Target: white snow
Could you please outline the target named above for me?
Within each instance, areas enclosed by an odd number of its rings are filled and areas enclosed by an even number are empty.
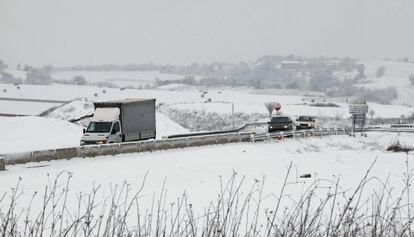
[[[28,117],[0,117],[0,129],[4,135],[0,136],[0,154],[38,150],[50,149],[79,146],[83,128],[75,124],[56,118],[47,118],[30,116]],[[157,113],[156,118],[157,134],[157,138],[161,138],[168,135],[184,133],[188,133],[188,131],[165,116],[161,114]]]
[[[64,119],[69,121],[74,120],[80,119],[86,116],[91,115],[94,113],[94,108],[93,103],[89,100],[85,98],[79,98],[81,99],[76,99],[67,103],[54,108],[45,115],[47,117]]]
[[[345,101],[334,102],[341,107],[314,107],[302,104],[306,102],[309,103],[309,97],[297,95],[292,96],[266,93],[260,94],[256,91],[244,90],[224,90],[210,89],[203,99],[199,90],[187,88],[181,91],[155,90],[134,90],[104,89],[91,86],[66,86],[62,85],[44,86],[22,85],[19,91],[12,85],[0,84],[0,96],[16,98],[46,99],[65,100],[71,100],[82,97],[87,98],[92,101],[104,101],[128,98],[156,98],[157,102],[183,109],[231,114],[231,103],[234,103],[235,112],[254,113],[259,113],[268,114],[264,106],[264,102],[276,101],[282,104],[282,112],[287,115],[293,116],[304,115],[326,116],[335,117],[339,115],[349,118],[348,107]],[[394,117],[399,117],[402,115],[409,115],[414,112],[414,108],[401,105],[383,105],[375,103],[369,103],[370,108],[375,109],[375,117],[381,117],[385,118]],[[0,114],[3,110],[23,114],[26,109],[35,110],[40,112],[46,106],[41,103],[34,104],[29,108],[26,106],[21,106],[21,102],[4,101],[4,106],[0,107]],[[7,95],[3,95],[1,91],[3,88],[7,89]],[[213,103],[205,103],[209,97]]]
[[[79,126],[63,120],[51,118],[34,117],[31,116],[27,117],[0,117],[0,130],[4,132],[0,139],[0,154],[37,150],[60,148],[67,147],[78,146],[80,141],[80,137],[82,134],[82,128]]]
[[[359,85],[368,88],[378,88],[395,87],[398,93],[398,98],[392,103],[397,104],[401,104],[414,105],[414,87],[409,80],[409,76],[414,73],[414,63],[410,62],[384,61],[385,60],[372,60],[368,61],[361,61],[360,63],[364,64],[365,68],[366,80],[365,78],[366,83]],[[382,66],[385,67],[385,72],[384,76],[377,78],[376,73],[377,69]]]
[[[103,190],[109,191],[109,186],[128,182],[134,191],[139,187],[145,173],[149,172],[145,187],[140,199],[144,204],[150,202],[154,192],[159,192],[165,179],[169,200],[173,200],[185,191],[188,195],[195,208],[203,208],[207,206],[209,201],[213,200],[219,191],[220,177],[225,181],[236,171],[240,177],[246,177],[246,185],[242,187],[243,192],[248,191],[253,180],[261,180],[265,176],[265,194],[266,200],[273,200],[270,193],[278,193],[282,185],[288,163],[293,162],[293,169],[289,182],[300,182],[297,184],[288,186],[286,192],[292,195],[299,194],[311,183],[316,179],[332,180],[340,176],[340,190],[351,190],[355,188],[373,161],[377,159],[370,176],[384,180],[389,176],[389,182],[397,194],[402,187],[403,173],[405,169],[406,154],[385,152],[386,146],[397,138],[397,134],[385,133],[369,133],[367,137],[332,136],[321,138],[297,139],[287,139],[283,142],[257,143],[241,143],[152,152],[82,159],[74,159],[67,161],[55,161],[9,166],[7,172],[0,172],[0,194],[7,191],[16,184],[19,177],[23,178],[22,186],[25,191],[22,198],[26,201],[30,198],[32,192],[41,191],[48,182],[59,173],[63,171],[68,171],[72,173],[71,186],[72,197],[75,203],[75,193],[81,192],[86,193],[90,191],[93,185],[102,185]],[[412,134],[400,134],[400,139],[403,143],[414,144],[414,138]],[[366,190],[370,190],[374,187],[382,185],[374,179],[367,184]],[[299,179],[301,174],[312,174],[312,179]],[[411,168],[412,164],[413,153],[408,155]],[[319,192],[326,195],[327,190],[320,187]],[[35,166],[39,167],[27,169]]]

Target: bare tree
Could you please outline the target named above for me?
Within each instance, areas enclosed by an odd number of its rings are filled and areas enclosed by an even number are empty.
[[[385,66],[381,66],[377,69],[376,73],[376,77],[379,78],[385,75],[385,73],[386,69]]]
[[[414,84],[414,74],[410,74],[409,76],[409,80],[411,84],[412,87]]]
[[[73,76],[72,82],[77,85],[86,85],[87,83],[87,82],[85,78],[85,77],[78,75],[74,77]]]
[[[375,114],[375,110],[371,109],[370,109],[368,113],[370,117],[370,122],[372,125],[373,121],[373,117]]]

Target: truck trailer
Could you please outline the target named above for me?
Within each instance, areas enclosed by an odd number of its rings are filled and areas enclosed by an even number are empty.
[[[95,109],[93,116],[86,129],[84,129],[84,133],[81,139],[81,145],[100,144],[115,143],[151,139],[155,139],[156,135],[156,116],[155,99],[125,99],[116,101],[100,102],[94,103]]]

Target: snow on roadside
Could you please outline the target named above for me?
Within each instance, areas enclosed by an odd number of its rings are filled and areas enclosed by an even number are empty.
[[[157,135],[157,139],[161,139],[164,136],[178,134],[184,133],[188,133],[189,131],[180,125],[176,123],[163,114],[159,113],[156,113],[156,123]]]
[[[49,111],[45,112],[45,117],[55,118],[59,118],[65,120],[71,121],[80,119],[86,116],[92,115],[94,111],[94,107],[93,102],[85,98],[79,98],[81,99],[76,99],[60,106],[52,109]]]
[[[0,154],[38,150],[78,146],[80,141],[80,137],[82,133],[82,127],[64,120],[52,118],[46,118],[31,116],[26,117],[0,117],[0,131],[7,131],[4,135],[0,136]]]
[[[371,164],[376,158],[376,163],[370,175],[385,181],[389,175],[389,182],[397,194],[402,187],[403,172],[405,168],[406,154],[385,152],[387,145],[396,138],[398,134],[386,133],[369,133],[367,137],[332,136],[320,138],[298,139],[287,139],[283,142],[255,143],[238,143],[234,144],[199,147],[162,151],[101,157],[93,159],[76,159],[10,166],[6,172],[0,172],[0,194],[7,191],[22,177],[22,187],[26,189],[24,200],[29,200],[33,191],[41,191],[51,178],[63,171],[68,171],[72,173],[71,186],[72,197],[77,192],[88,193],[93,185],[101,185],[105,191],[112,185],[128,182],[134,189],[140,186],[145,173],[149,172],[145,187],[140,199],[144,206],[151,203],[154,192],[160,192],[165,180],[169,196],[173,201],[185,191],[193,204],[195,208],[203,208],[215,198],[220,189],[220,179],[227,180],[235,171],[246,180],[242,191],[249,191],[251,182],[266,177],[264,197],[272,193],[279,193],[289,163],[293,162],[293,169],[286,192],[293,195],[299,194],[316,179],[331,180],[340,177],[341,190],[351,190],[355,188]],[[405,143],[414,144],[414,138],[412,134],[400,134],[400,139]],[[381,187],[381,183],[371,180],[367,185],[366,190],[370,190],[374,187]],[[299,179],[301,174],[311,174],[311,179]],[[326,195],[328,189],[321,188],[316,191]],[[413,158],[413,154],[409,154],[407,158]],[[34,166],[38,168],[27,169]]]
[[[0,117],[0,131],[9,131],[0,137],[0,154],[30,151],[37,150],[52,149],[79,146],[83,127],[62,119],[54,118],[48,118],[32,116],[26,117]],[[187,133],[187,130],[171,120],[163,114],[157,113],[156,117],[157,133],[157,140],[165,136],[174,134]],[[63,117],[68,118],[68,114],[62,113]]]

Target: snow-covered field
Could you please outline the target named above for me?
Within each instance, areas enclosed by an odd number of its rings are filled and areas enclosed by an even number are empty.
[[[414,63],[406,62],[389,61],[379,60],[372,60],[370,61],[361,61],[360,63],[364,64],[365,68],[366,79],[364,80],[368,82],[360,85],[367,88],[378,88],[395,87],[398,93],[398,98],[392,103],[397,104],[401,104],[414,105],[414,85],[411,85],[409,78],[410,75],[414,75]],[[382,65],[385,69],[384,76],[377,78],[375,73]]]
[[[254,183],[265,181],[263,196],[263,205],[270,208],[274,207],[276,196],[282,187],[288,165],[293,164],[285,192],[289,200],[293,200],[302,194],[310,184],[317,180],[321,181],[321,187],[316,190],[317,197],[325,197],[332,188],[332,182],[339,179],[340,183],[339,190],[345,192],[340,201],[344,201],[346,197],[358,184],[371,164],[376,161],[369,177],[375,177],[368,182],[365,190],[380,189],[382,184],[379,180],[387,180],[395,193],[399,193],[404,186],[403,181],[407,157],[411,171],[413,154],[385,152],[386,147],[397,139],[397,133],[368,133],[368,137],[333,136],[320,138],[290,139],[260,143],[241,143],[111,156],[46,162],[9,166],[6,171],[0,173],[0,198],[21,180],[20,186],[22,193],[17,206],[26,208],[34,192],[42,192],[46,185],[50,185],[56,176],[63,173],[59,181],[59,188],[64,185],[67,173],[71,175],[68,209],[76,210],[77,193],[90,193],[93,187],[100,186],[101,191],[97,197],[98,203],[109,196],[113,189],[127,183],[132,192],[137,191],[143,181],[143,177],[148,173],[143,190],[139,197],[142,206],[147,208],[164,187],[168,192],[166,203],[172,203],[185,193],[197,216],[216,198],[221,188],[221,182],[227,182],[236,172],[238,180],[245,180],[240,192],[244,194],[248,192]],[[59,100],[86,99],[75,101],[54,111],[46,117],[29,116],[25,117],[0,117],[0,130],[9,132],[0,138],[0,154],[54,148],[78,146],[82,131],[82,127],[66,121],[84,116],[92,111],[92,107],[85,107],[84,101],[102,101],[126,98],[156,98],[158,105],[180,110],[212,112],[220,114],[230,114],[233,104],[235,112],[268,114],[263,103],[275,101],[282,103],[282,113],[294,117],[303,114],[344,118],[348,117],[348,107],[345,101],[338,100],[332,101],[340,107],[313,107],[305,104],[314,99],[318,102],[325,99],[296,94],[289,95],[267,91],[252,91],[248,89],[231,90],[227,89],[201,88],[177,85],[156,90],[137,90],[64,85],[41,86],[25,85],[16,86],[12,85],[0,84],[0,97]],[[54,104],[0,100],[0,113],[35,115],[58,105]],[[401,105],[384,105],[369,103],[370,108],[375,109],[375,117],[394,118],[413,113],[414,108]],[[157,138],[171,134],[185,133],[189,132],[163,114],[157,113]],[[401,143],[413,146],[414,138],[413,134],[400,134]],[[34,200],[34,209],[39,208],[42,201],[40,196]],[[299,178],[303,174],[311,175],[310,179]]]
[[[345,101],[341,102],[334,102],[341,107],[316,107],[302,104],[310,102],[311,98],[299,95],[291,95],[293,96],[266,93],[260,94],[256,91],[245,90],[215,89],[211,89],[202,97],[202,93],[196,87],[190,87],[180,90],[139,90],[100,88],[92,86],[67,86],[63,85],[43,86],[21,85],[19,90],[14,85],[0,84],[0,97],[65,100],[70,100],[83,97],[88,98],[93,101],[101,101],[125,98],[156,98],[157,102],[181,109],[193,110],[209,112],[226,113],[231,114],[231,103],[234,103],[235,112],[252,113],[262,113],[266,115],[267,111],[264,106],[264,102],[270,102],[274,101],[282,104],[282,113],[292,116],[305,115],[325,116],[334,117],[348,117],[348,107]],[[395,118],[404,115],[409,115],[414,112],[414,108],[401,105],[383,105],[375,103],[369,103],[370,108],[374,109],[376,117],[388,118],[391,117]],[[8,101],[4,103],[4,107],[0,107],[0,114],[3,109],[9,113],[23,114],[27,105],[23,102],[12,102]],[[43,104],[36,106],[34,103],[30,108],[29,114],[33,114],[37,110],[39,114],[47,107]],[[211,99],[211,103],[206,103],[207,99]],[[6,93],[2,92],[2,89],[7,89]],[[316,98],[322,101],[323,98]]]
[[[112,185],[120,185],[126,181],[134,192],[139,188],[146,172],[149,172],[140,199],[144,205],[151,203],[153,193],[158,193],[166,180],[165,187],[168,191],[168,203],[172,202],[185,191],[196,210],[200,210],[208,205],[209,201],[214,200],[220,189],[220,177],[225,181],[231,177],[233,172],[237,172],[239,177],[245,177],[246,184],[242,188],[242,192],[247,192],[255,180],[262,180],[265,176],[265,187],[263,196],[268,200],[270,205],[274,205],[274,194],[278,193],[282,186],[288,165],[291,161],[293,165],[292,173],[289,177],[289,183],[297,183],[288,186],[285,192],[293,197],[302,193],[307,186],[317,179],[332,181],[340,177],[340,190],[345,191],[349,194],[358,184],[371,164],[376,160],[370,175],[384,181],[388,178],[390,185],[395,193],[399,193],[402,187],[406,158],[408,157],[410,167],[412,167],[413,154],[385,152],[386,147],[397,139],[397,135],[389,133],[369,133],[367,137],[332,136],[328,137],[278,141],[262,143],[243,143],[190,148],[173,150],[82,159],[78,158],[70,160],[46,162],[9,166],[7,171],[0,173],[0,194],[8,191],[22,178],[21,187],[24,191],[19,205],[25,205],[35,191],[41,192],[48,183],[57,175],[63,171],[72,173],[70,195],[71,200],[75,200],[75,193],[89,193],[93,186],[100,185],[106,195]],[[400,134],[400,142],[407,144],[414,145],[414,136],[410,134]],[[323,197],[332,183],[322,181],[321,187],[317,192]],[[381,183],[375,178],[368,182],[366,190],[381,187]],[[304,174],[311,174],[311,179],[302,179],[298,177]]]

